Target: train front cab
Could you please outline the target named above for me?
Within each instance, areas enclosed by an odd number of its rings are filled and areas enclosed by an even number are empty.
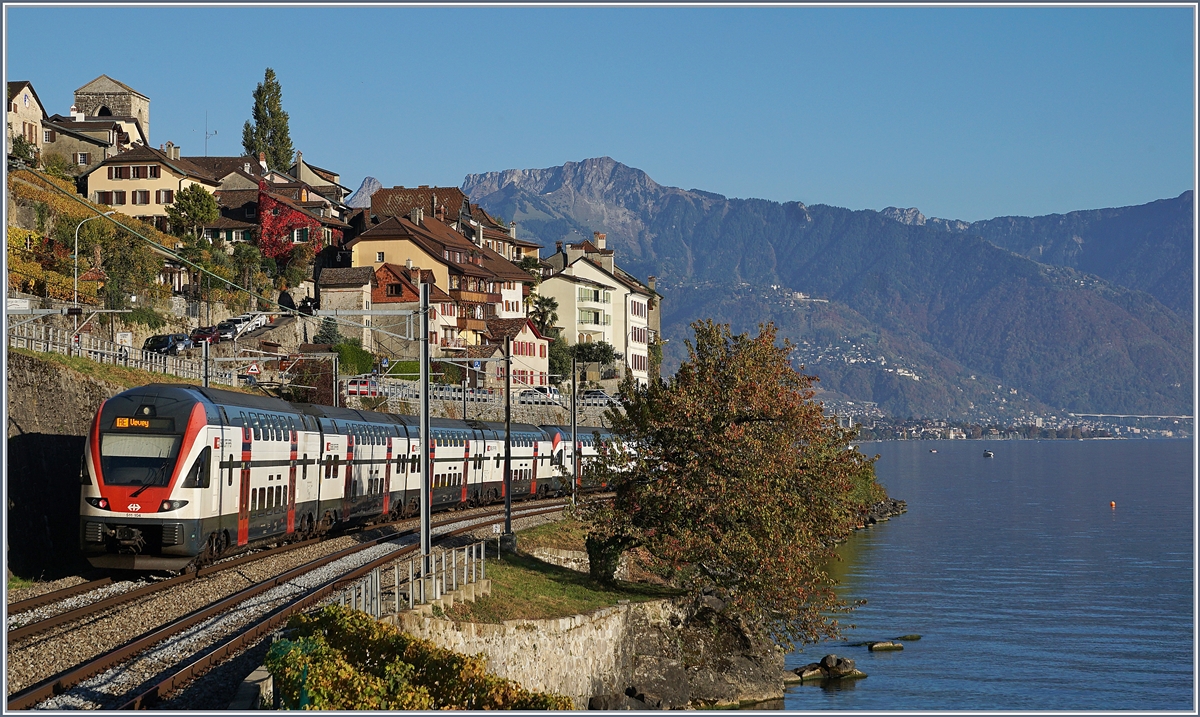
[[[215,407],[190,390],[181,387],[155,384],[121,393],[105,402],[94,420],[85,447],[85,469],[81,475],[80,530],[81,551],[94,567],[141,570],[180,570],[201,551],[211,525],[216,524],[207,496],[213,484],[213,441],[220,438],[219,428],[214,432],[209,424],[219,422]]]

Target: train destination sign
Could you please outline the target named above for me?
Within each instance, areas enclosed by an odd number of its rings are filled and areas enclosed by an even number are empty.
[[[170,418],[147,418],[125,417],[116,417],[113,424],[113,428],[118,429],[124,429],[173,430],[174,426],[174,419]]]

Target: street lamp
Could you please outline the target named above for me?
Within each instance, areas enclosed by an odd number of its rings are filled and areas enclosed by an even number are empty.
[[[94,217],[89,217],[76,224],[76,253],[74,253],[74,260],[76,260],[76,268],[74,271],[74,306],[79,306],[79,228],[93,219],[115,215],[116,209],[112,211],[108,211]],[[79,331],[79,317],[76,317],[76,331]]]

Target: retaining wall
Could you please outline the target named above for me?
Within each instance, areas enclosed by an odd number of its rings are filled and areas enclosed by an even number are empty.
[[[484,654],[489,672],[516,681],[527,689],[564,694],[574,701],[576,709],[587,709],[590,696],[623,693],[633,674],[634,658],[632,626],[636,623],[660,623],[668,621],[677,609],[665,600],[603,608],[588,614],[556,619],[529,621],[507,621],[502,624],[455,623],[406,612],[396,616],[395,624],[405,631],[441,646],[465,654]]]

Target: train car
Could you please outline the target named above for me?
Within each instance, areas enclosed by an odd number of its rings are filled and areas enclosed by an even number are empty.
[[[416,515],[420,507],[420,437],[417,417],[289,402],[273,398],[188,385],[154,384],[119,393],[101,405],[86,441],[80,505],[82,554],[97,568],[181,571],[248,548],[320,535],[331,528]],[[504,425],[499,423],[431,419],[431,510],[487,504],[504,499]],[[511,423],[512,499],[520,500],[560,494],[569,488],[570,460],[560,447],[567,429]],[[596,454],[594,443],[601,429],[579,428],[583,461]]]
[[[600,489],[608,486],[602,484],[592,485],[587,482],[583,468],[599,455],[601,444],[612,441],[613,437],[609,429],[584,426],[577,426],[576,431],[577,446],[575,451],[570,451],[571,435],[571,426],[543,425],[539,427],[546,438],[544,451],[549,454],[552,472],[559,484],[557,492],[569,492],[574,471],[574,456],[578,455],[580,460],[579,487],[587,489]]]

